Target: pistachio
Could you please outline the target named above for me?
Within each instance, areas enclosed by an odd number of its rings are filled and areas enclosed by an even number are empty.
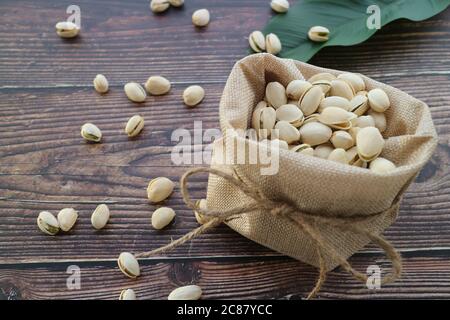
[[[180,287],[171,292],[168,297],[168,300],[199,300],[202,294],[202,290],[199,286],[195,285],[190,285],[186,286]]]
[[[303,95],[300,99],[299,104],[300,108],[305,116],[308,116],[314,113],[318,108],[320,104],[324,97],[324,94],[321,88],[317,86],[313,86],[303,94]]]
[[[161,207],[154,211],[151,217],[151,223],[153,227],[154,228],[159,230],[164,228],[165,227],[170,224],[170,222],[174,219],[176,215],[173,209],[166,207]]]
[[[154,95],[163,95],[169,92],[171,88],[171,84],[169,80],[161,76],[150,76],[145,84],[145,88],[149,94]]]
[[[300,139],[300,134],[299,130],[288,122],[286,121],[278,121],[275,126],[275,130],[279,130],[272,133],[276,135],[276,137],[287,142],[288,144],[292,144]]]
[[[364,81],[359,75],[352,73],[345,73],[338,75],[338,77],[337,78],[345,81],[353,87],[354,92],[357,92],[365,90],[365,85]]]
[[[169,179],[165,177],[159,177],[150,181],[147,190],[148,199],[153,203],[161,202],[162,201],[169,197],[170,195],[173,191],[174,187],[174,183]]]
[[[354,127],[352,126],[348,131],[348,132],[352,137],[354,141],[356,141],[356,137],[358,132],[362,129],[358,127]]]
[[[308,122],[302,126],[299,130],[302,142],[310,145],[314,146],[322,144],[326,142],[331,138],[332,134],[332,130],[327,126],[319,122]]]
[[[355,95],[353,99],[350,102],[350,111],[354,113],[359,116],[364,115],[362,114],[366,113],[369,108],[368,102],[368,98],[364,95]]]
[[[104,228],[106,225],[110,217],[110,212],[108,206],[105,204],[99,204],[94,211],[91,216],[91,223],[94,228],[98,230]]]
[[[99,128],[93,124],[91,123],[85,123],[81,128],[81,135],[85,140],[94,142],[98,142],[102,139],[102,134]]]
[[[322,123],[327,125],[333,128],[340,129],[347,129],[351,127],[350,121],[352,117],[351,113],[337,107],[329,107],[324,109],[320,115],[318,116],[318,120]]]
[[[136,295],[133,289],[124,289],[126,290],[122,290],[119,297],[119,300],[136,300]]]
[[[321,144],[317,146],[314,150],[314,156],[324,159],[327,159],[329,155],[334,149],[332,145],[328,143],[324,143],[326,144]]]
[[[315,27],[311,27],[308,33],[308,36],[310,40],[317,42],[326,42],[329,38],[329,31],[326,27],[320,26],[313,26]]]
[[[198,223],[202,225],[203,224],[211,220],[211,217],[204,215],[196,211],[194,211],[195,216]],[[196,204],[199,209],[206,210],[207,208],[207,200],[205,199],[200,199],[202,200],[197,200]]]
[[[330,154],[329,153],[328,160],[330,160],[341,163],[348,164],[348,158],[347,154],[345,150],[341,148],[336,148],[338,149],[334,149]]]
[[[288,11],[289,9],[289,2],[286,0],[272,0],[270,5],[273,10],[278,13],[284,13]]]
[[[290,150],[294,152],[303,154],[313,156],[314,154],[314,149],[308,144],[299,144],[301,145],[297,145],[290,148]]]
[[[57,216],[57,218],[59,225],[60,229],[66,232],[70,230],[76,222],[76,221],[78,217],[78,212],[72,208],[65,208],[61,210],[60,210]]]
[[[138,135],[142,130],[144,126],[144,118],[139,115],[135,115],[129,119],[126,125],[125,130],[125,131],[129,137],[134,137]]]
[[[253,118],[255,122],[255,129],[258,129],[258,136],[263,139],[268,137],[271,131],[274,127],[276,122],[276,110],[271,107],[263,107],[261,108],[256,108],[253,114]]]
[[[341,148],[345,150],[349,149],[350,148],[354,145],[354,141],[352,137],[349,133],[345,131],[340,130],[334,132],[330,140],[332,144],[333,144],[335,148]]]
[[[331,82],[327,80],[317,80],[313,82],[312,85],[317,86],[319,86],[322,90],[325,95],[330,91],[331,87]]]
[[[359,155],[355,157],[355,159],[351,165],[358,167],[365,168],[369,167],[368,166],[368,162],[366,161],[365,161],[359,157]]]
[[[354,96],[354,92],[352,87],[345,81],[340,79],[336,79],[331,81],[331,86],[330,95],[333,96],[338,96],[343,97],[350,101],[351,100],[352,100]]]
[[[139,276],[140,274],[140,269],[139,264],[137,260],[134,256],[134,255],[128,252],[122,252],[119,256],[118,260],[118,264],[119,268],[127,277],[131,278],[135,278]]]
[[[296,104],[302,95],[313,86],[310,82],[303,80],[294,80],[290,82],[286,88],[286,94],[289,99],[296,100]]]
[[[288,144],[286,141],[275,138],[271,140],[264,139],[260,141],[266,146],[266,147],[271,148],[288,150],[289,148]]]
[[[192,21],[195,26],[199,27],[203,27],[209,24],[210,18],[210,14],[208,10],[206,9],[199,9],[194,12],[192,16]]]
[[[101,74],[97,74],[93,81],[93,83],[95,90],[99,93],[105,93],[108,91],[109,87],[108,81],[105,76]]]
[[[276,109],[280,107],[281,105],[285,105],[287,102],[286,91],[284,87],[281,83],[277,82],[271,82],[267,84],[265,93],[267,102]]]
[[[377,128],[373,127],[365,127],[360,130],[357,134],[356,143],[358,150],[359,157],[364,161],[369,162],[376,158],[381,153],[385,143],[381,134]]]
[[[392,171],[396,168],[395,164],[385,158],[379,157],[371,161],[369,165],[369,169],[373,172],[379,174],[386,174]]]
[[[170,4],[171,5],[175,7],[180,7],[184,4],[184,0],[168,0]]]
[[[249,42],[250,46],[254,52],[261,53],[259,52],[264,52],[265,50],[266,43],[265,38],[262,32],[260,31],[254,31],[250,34],[249,38]]]
[[[319,80],[324,80],[328,81],[332,82],[331,81],[336,79],[336,76],[330,73],[326,72],[321,72],[323,73],[318,73],[312,76],[308,79],[308,82],[313,83]]]
[[[193,107],[199,104],[203,100],[205,96],[205,92],[203,88],[197,85],[193,85],[186,88],[183,93],[183,100],[186,105],[190,107]]]
[[[252,128],[257,129],[257,130],[260,129],[260,117],[261,111],[262,109],[267,107],[267,103],[264,101],[260,101],[256,106],[253,112],[252,117]]]
[[[389,98],[385,92],[381,89],[377,88],[376,89],[370,90],[367,95],[368,96],[369,104],[372,109],[377,112],[383,112],[387,110],[390,106],[390,103]]]
[[[169,8],[170,4],[169,1],[165,0],[151,0],[150,5],[151,10],[156,13],[160,13],[165,11]]]
[[[295,105],[290,104],[286,104],[279,107],[276,111],[276,116],[277,120],[282,121],[286,121],[293,125],[293,126],[298,127],[302,125],[304,118],[304,116],[301,110]]]
[[[76,24],[72,22],[66,21],[61,21],[63,22],[58,22],[55,26],[57,34],[61,37],[64,38],[72,38],[77,36],[80,30]]]
[[[351,165],[356,161],[360,158],[359,157],[357,150],[357,148],[358,147],[354,146],[349,149],[345,151],[347,152],[348,163]]]
[[[384,113],[377,112],[371,109],[371,110],[368,111],[368,115],[372,117],[374,121],[375,125],[375,127],[379,129],[380,132],[384,132],[386,130],[387,126],[387,122],[386,117]]]
[[[373,127],[375,126],[375,122],[372,116],[368,115],[366,116],[361,116],[357,118],[352,121],[353,126],[361,128],[369,127]]]
[[[305,124],[311,122],[318,122],[319,113],[318,115],[318,113],[314,113],[304,118],[303,124]]]
[[[331,96],[323,99],[320,104],[318,110],[320,114],[325,108],[330,107],[337,107],[347,111],[350,111],[351,107],[350,101],[345,98],[337,96]]]
[[[43,211],[39,213],[37,220],[37,224],[40,230],[45,233],[50,235],[54,235],[58,233],[60,228],[59,225],[58,221],[52,213],[45,211]]]
[[[359,91],[355,94],[358,95],[362,95],[367,97],[368,92],[365,90],[361,90],[363,91]]]
[[[128,99],[134,102],[144,102],[146,98],[146,93],[143,87],[139,84],[135,82],[128,82],[124,87],[125,94],[127,95]]]
[[[266,35],[266,51],[271,54],[276,55],[282,50],[282,45],[277,35],[276,35],[272,33]]]

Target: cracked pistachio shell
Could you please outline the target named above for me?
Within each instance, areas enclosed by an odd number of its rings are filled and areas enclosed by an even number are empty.
[[[314,156],[317,157],[324,159],[327,159],[329,155],[334,149],[334,147],[329,143],[323,143],[325,144],[318,145],[314,150]]]
[[[37,224],[40,230],[45,233],[50,235],[54,235],[58,233],[60,228],[59,227],[59,223],[58,221],[54,215],[47,211],[43,211],[39,213],[37,220]]]
[[[318,108],[320,104],[324,98],[324,94],[320,86],[313,86],[308,90],[306,91],[300,99],[299,104],[300,108],[305,116],[308,116],[314,113]]]
[[[133,137],[138,135],[142,130],[144,127],[144,118],[139,115],[135,115],[129,119],[126,125],[125,130],[125,131],[129,137]]]
[[[57,216],[58,224],[59,222],[60,229],[66,232],[70,230],[73,227],[77,220],[78,216],[78,212],[72,208],[65,208],[61,210],[60,210]]]
[[[366,87],[364,81],[359,75],[352,73],[345,73],[338,75],[338,77],[337,78],[345,81],[353,87],[354,92],[357,92],[365,90]]]
[[[337,96],[331,96],[324,98],[321,102],[318,109],[318,112],[321,113],[325,108],[330,107],[335,107],[340,108],[347,111],[350,111],[351,107],[350,101],[345,98]]]
[[[253,51],[257,53],[264,52],[266,44],[265,37],[261,31],[254,31],[250,34],[249,39],[249,44]]]
[[[344,110],[338,107],[328,107],[323,110],[318,117],[318,120],[322,123],[328,125],[342,124],[347,122],[351,120],[352,116],[350,112]]]
[[[99,204],[94,211],[91,216],[91,222],[92,226],[96,229],[99,230],[105,227],[109,220],[110,216],[110,212],[108,206],[105,204]]]
[[[313,156],[314,154],[314,150],[310,145],[306,144],[299,144],[301,145],[297,145],[290,147],[292,148],[288,149],[294,152],[303,154]]]
[[[286,94],[288,98],[289,99],[296,100],[297,105],[298,101],[303,94],[313,86],[310,82],[303,80],[292,80],[288,85],[286,89]]]
[[[99,128],[93,124],[91,123],[85,123],[81,128],[81,135],[85,140],[95,142],[100,142],[101,138],[102,138],[102,134]]]
[[[102,94],[107,92],[109,88],[109,84],[107,79],[104,75],[100,74],[97,74],[93,81],[93,83],[94,87],[97,92]]]
[[[345,150],[349,149],[350,148],[354,145],[354,141],[352,137],[349,133],[345,131],[340,130],[338,131],[333,132],[332,136],[330,140],[334,147],[337,148],[341,148]]]
[[[374,121],[375,125],[375,127],[379,129],[381,131],[379,132],[384,132],[386,130],[387,126],[387,122],[386,117],[384,113],[377,112],[371,109],[371,110],[368,111],[368,115],[372,117]]]
[[[332,130],[327,126],[319,122],[309,122],[303,125],[299,130],[302,141],[304,143],[314,146],[322,144],[328,142],[332,135]]]
[[[151,0],[150,4],[150,8],[153,12],[158,13],[164,12],[165,11],[169,8],[170,4],[168,0]]]
[[[364,161],[369,162],[376,158],[382,152],[385,142],[380,132],[377,128],[373,127],[364,127],[357,133],[356,144],[358,151],[359,157]]]
[[[359,116],[363,115],[367,112],[369,108],[368,99],[365,95],[355,95],[355,96],[350,102],[350,111],[354,113]]]
[[[203,27],[209,24],[210,20],[210,14],[208,10],[206,9],[199,9],[194,12],[192,16],[192,21],[195,26],[199,27]]]
[[[312,76],[308,79],[308,82],[313,83],[319,80],[324,80],[328,81],[332,82],[331,81],[336,79],[336,76],[330,73],[326,72],[321,72],[323,73],[318,73]]]
[[[282,50],[282,46],[281,42],[278,37],[278,36],[272,33],[271,33],[267,35],[266,36],[266,51],[271,54],[276,55]]]
[[[133,101],[134,102],[144,102],[146,98],[146,92],[144,88],[138,83],[134,82],[130,82],[126,84],[125,83],[124,89],[125,93],[129,100]]]
[[[165,177],[159,177],[150,181],[148,186],[147,191],[148,198],[150,202],[155,203],[160,202],[166,199],[173,191],[175,185],[174,184],[171,180]]]
[[[345,164],[348,164],[348,158],[347,154],[345,150],[341,148],[336,148],[338,149],[335,149],[329,154],[328,159],[333,161]]]
[[[140,269],[139,264],[137,260],[134,256],[134,255],[128,252],[122,252],[119,256],[118,260],[118,264],[119,268],[127,277],[131,278],[135,278],[139,276],[140,274]]]
[[[203,100],[205,96],[205,92],[203,88],[197,85],[193,85],[186,88],[183,93],[183,100],[186,105],[192,107],[197,105]]]
[[[308,32],[308,35],[309,39],[315,42],[324,42],[328,41],[330,32],[328,28],[321,26],[314,26],[313,28],[312,26]]]
[[[162,229],[171,223],[173,219],[174,219],[176,215],[174,210],[168,207],[161,207],[156,210],[153,213],[151,217],[151,223],[153,227],[154,228],[158,230]]]
[[[349,149],[345,151],[347,152],[348,163],[352,165],[358,158],[359,160],[358,151],[357,153],[357,148],[358,147],[354,146]]]
[[[306,117],[305,117],[302,125],[303,125],[310,122],[317,122],[318,120],[319,113],[318,115],[318,113],[314,113],[310,115]]]
[[[335,79],[337,80],[332,80],[331,83],[330,96],[338,96],[343,97],[350,101],[351,100],[352,100],[355,94],[352,87],[345,81],[340,79]]]
[[[253,112],[252,117],[252,128],[257,129],[257,130],[260,129],[260,119],[261,109],[262,109],[267,107],[267,103],[264,101],[260,101],[256,106]]]
[[[312,83],[313,86],[319,86],[322,90],[325,95],[327,95],[331,88],[331,82],[327,80],[318,80]]]
[[[289,144],[296,142],[300,139],[300,134],[299,130],[288,122],[286,121],[278,121],[273,129],[278,130],[278,132],[275,131],[273,134],[279,139],[285,141]]]
[[[56,31],[59,36],[63,38],[72,38],[77,36],[80,30],[75,23],[67,21],[62,21],[60,22],[59,22],[55,25]]]
[[[184,0],[168,0],[170,4],[171,5],[175,7],[180,7],[184,4]]]
[[[267,138],[270,134],[271,130],[274,128],[276,121],[276,110],[271,107],[264,107],[254,111],[255,122],[257,122],[258,136],[262,139]]]
[[[271,82],[267,84],[265,92],[267,102],[276,109],[282,105],[285,105],[287,102],[286,91],[284,87],[281,83],[277,82]]]
[[[202,225],[211,220],[212,218],[209,216],[204,215],[196,211],[194,211],[195,216],[198,223]],[[202,200],[197,200],[196,203],[197,207],[203,210],[206,210],[207,208],[207,200],[205,199],[200,199]]]
[[[367,127],[375,127],[375,122],[373,117],[369,115],[365,116],[361,116],[352,120],[352,123],[354,127],[364,128]]]
[[[125,289],[121,291],[119,298],[119,300],[136,300],[136,295],[133,289]]]
[[[373,172],[379,174],[385,174],[390,172],[394,170],[396,167],[394,163],[384,158],[380,157],[379,157],[371,161],[369,165],[369,169]]]
[[[202,294],[202,290],[199,286],[195,285],[190,285],[186,286],[180,287],[171,292],[168,297],[168,300],[199,300]]]
[[[279,107],[276,111],[276,119],[280,121],[286,121],[293,125],[293,126],[298,127],[302,125],[304,118],[304,116],[301,110],[295,105],[290,104],[286,104]]]
[[[145,84],[145,88],[149,94],[154,95],[163,95],[169,92],[171,88],[171,84],[169,80],[161,76],[153,76],[149,77]]]
[[[385,92],[381,89],[377,88],[377,89],[370,90],[367,95],[368,97],[370,108],[377,112],[383,112],[387,110],[390,106],[390,102],[389,98]]]
[[[278,13],[284,13],[288,11],[289,9],[289,2],[286,0],[272,0],[270,4],[272,9],[273,10]]]

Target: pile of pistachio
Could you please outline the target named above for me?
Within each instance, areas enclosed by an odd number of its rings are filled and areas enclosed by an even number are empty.
[[[381,133],[386,130],[387,122],[384,112],[390,107],[390,101],[386,93],[381,89],[377,88],[367,91],[364,80],[358,74],[346,73],[335,76],[329,73],[319,73],[306,80],[292,80],[286,88],[279,82],[267,83],[264,100],[258,103],[252,114],[252,127],[256,130],[259,139],[271,144],[276,141],[281,149],[289,150],[306,155],[313,156],[363,168],[368,168],[375,173],[383,174],[395,169],[395,165],[387,159],[380,157],[385,142]]]

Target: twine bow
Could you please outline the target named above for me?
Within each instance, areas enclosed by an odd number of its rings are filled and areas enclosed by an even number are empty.
[[[245,214],[250,214],[257,211],[273,215],[294,224],[309,236],[314,243],[319,261],[319,276],[314,287],[306,299],[314,298],[319,291],[326,278],[326,268],[324,255],[339,263],[342,268],[351,274],[357,279],[366,283],[368,279],[367,275],[355,270],[346,259],[339,254],[336,250],[325,241],[316,225],[326,225],[366,236],[383,250],[392,264],[392,271],[381,279],[381,284],[389,283],[399,278],[402,268],[401,256],[389,242],[382,237],[356,225],[355,222],[363,221],[383,214],[387,211],[366,215],[323,215],[303,212],[290,203],[274,201],[268,198],[258,190],[250,187],[240,180],[229,174],[213,168],[193,168],[184,173],[180,180],[180,186],[183,199],[187,206],[201,214],[212,218],[212,219],[178,239],[164,246],[151,251],[136,254],[137,258],[149,257],[172,249],[198,236],[233,217]],[[189,177],[198,173],[210,173],[223,178],[255,201],[232,209],[224,210],[201,209],[190,197],[187,184]],[[398,198],[394,204],[398,203]]]

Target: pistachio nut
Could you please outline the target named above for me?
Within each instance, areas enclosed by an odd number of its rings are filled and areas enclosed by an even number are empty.
[[[347,111],[350,111],[351,107],[350,101],[345,98],[337,96],[330,96],[325,98],[324,98],[321,102],[318,109],[318,112],[321,113],[325,108],[330,107],[337,107]]]
[[[345,150],[349,149],[350,148],[354,145],[354,141],[352,137],[348,132],[341,130],[333,132],[332,136],[330,140],[334,147],[337,148],[341,148]]]
[[[271,54],[276,55],[282,50],[282,46],[281,42],[278,37],[278,36],[272,33],[271,33],[267,35],[266,36],[266,51]]]
[[[314,113],[304,118],[303,125],[310,122],[317,122],[318,120],[319,115],[318,113]]]
[[[377,128],[373,127],[364,127],[357,133],[356,144],[358,151],[359,157],[364,161],[369,162],[376,158],[382,152],[385,142],[380,132]]]
[[[210,18],[210,14],[208,10],[206,9],[199,9],[194,12],[192,16],[192,21],[195,26],[199,27],[203,27],[209,24]]]
[[[312,86],[310,89],[305,92],[301,98],[300,97],[299,104],[300,108],[305,116],[308,116],[314,113],[318,108],[321,102],[324,98],[324,94],[320,86]]]
[[[254,31],[250,34],[249,38],[249,42],[250,46],[254,52],[260,53],[265,51],[265,46],[266,44],[265,37],[261,31]]]
[[[50,235],[54,235],[58,233],[60,228],[59,226],[59,222],[58,221],[54,215],[47,211],[43,211],[39,213],[37,220],[37,224],[40,230],[45,233]]]
[[[348,162],[350,165],[354,165],[352,164],[359,159],[359,156],[357,151],[357,147],[355,146],[354,146],[347,150],[346,149],[347,154]]]
[[[338,75],[338,77],[337,78],[345,81],[353,87],[354,92],[359,92],[365,90],[366,87],[363,79],[358,75],[354,73],[345,73]]]
[[[277,82],[271,82],[267,84],[265,92],[267,102],[276,109],[282,105],[285,105],[287,102],[286,91],[284,87],[281,83]]]
[[[319,80],[324,80],[328,81],[332,82],[331,81],[336,79],[336,76],[330,73],[326,72],[321,72],[323,73],[318,73],[312,76],[308,79],[308,82],[313,83]]]
[[[60,229],[66,232],[70,230],[74,225],[75,224],[78,217],[78,212],[72,208],[65,208],[61,210],[60,210],[57,216],[57,218],[59,225]]]
[[[194,211],[195,216],[198,223],[202,225],[203,224],[204,224],[212,219],[211,217],[201,214],[200,212]],[[206,199],[196,200],[196,206],[202,210],[206,210],[207,208],[207,201]]]
[[[171,88],[171,84],[169,80],[161,76],[153,76],[149,77],[145,84],[145,88],[149,94],[154,95],[163,95],[169,92]]]
[[[168,0],[170,4],[171,5],[175,7],[179,7],[183,6],[184,2],[184,0]]]
[[[289,9],[289,2],[286,0],[272,0],[270,5],[273,10],[278,13],[284,13],[288,11]]]
[[[61,37],[64,38],[72,38],[77,36],[80,30],[76,24],[72,22],[66,21],[61,21],[63,22],[58,22],[55,26],[57,34]]]
[[[278,139],[286,141],[289,144],[296,142],[300,139],[300,134],[299,130],[288,122],[286,121],[278,121],[275,125],[274,129],[279,131],[273,131],[272,135],[276,134],[275,135]]]
[[[328,41],[330,31],[326,27],[320,26],[313,26],[315,27],[311,27],[308,33],[308,36],[310,40],[317,42],[324,42]]]
[[[358,116],[360,116],[367,112],[369,108],[368,99],[365,95],[355,95],[353,99],[350,102],[350,111],[354,113]]]
[[[313,86],[319,86],[322,90],[325,95],[330,91],[331,87],[331,82],[327,80],[317,80],[312,83]]]
[[[384,158],[380,157],[379,157],[371,161],[369,165],[369,169],[373,172],[379,174],[386,174],[394,170],[396,167],[394,163]]]
[[[386,130],[387,126],[387,122],[386,117],[384,113],[377,112],[371,109],[368,111],[368,115],[372,117],[374,121],[375,125],[375,127],[379,129],[380,132],[384,132]]]
[[[118,265],[123,274],[130,278],[135,278],[139,276],[140,274],[140,269],[139,264],[137,260],[134,255],[128,252],[122,252],[119,256],[118,261]]]
[[[253,112],[252,117],[252,128],[257,129],[257,130],[260,129],[260,117],[261,109],[265,108],[267,107],[267,103],[264,101],[260,101],[256,106]]]
[[[314,149],[308,144],[299,144],[301,145],[296,145],[291,147],[290,150],[294,152],[312,156],[314,155]]]
[[[317,146],[314,150],[314,156],[317,157],[324,159],[327,159],[329,155],[334,149],[334,147],[329,143],[325,143]]]
[[[389,98],[385,92],[381,89],[377,88],[376,89],[370,90],[367,95],[368,96],[369,104],[372,109],[377,112],[383,112],[387,110],[390,106],[390,102]]]
[[[142,86],[138,83],[134,82],[130,82],[126,84],[125,83],[124,89],[125,93],[129,100],[140,103],[140,102],[144,102],[146,98],[146,92]]]
[[[125,289],[121,291],[119,298],[119,300],[136,300],[136,295],[133,289]]]
[[[202,290],[199,286],[195,285],[190,285],[186,286],[180,287],[171,292],[168,297],[168,300],[199,300],[202,294]]]
[[[168,207],[161,207],[154,211],[151,217],[151,223],[153,227],[154,228],[159,230],[162,229],[171,223],[171,222],[175,217],[176,215],[174,210]]]
[[[352,137],[355,142],[356,140],[357,133],[362,129],[358,127],[354,127],[352,126],[348,131],[348,132]]]
[[[125,130],[126,134],[130,137],[134,137],[138,135],[142,130],[144,126],[144,118],[139,115],[135,115],[129,119],[125,127]]]
[[[297,104],[301,96],[308,90],[313,86],[310,82],[303,80],[294,80],[290,82],[286,88],[286,94],[288,98],[289,99],[296,100],[296,104]]]
[[[150,181],[148,186],[147,191],[148,198],[150,202],[155,203],[160,202],[166,199],[173,191],[175,185],[174,184],[171,180],[165,177],[159,177]]]
[[[158,13],[164,12],[165,11],[169,8],[170,4],[168,0],[151,0],[150,4],[150,8],[153,12]]]
[[[105,204],[99,204],[94,211],[91,216],[91,223],[94,228],[98,230],[99,230],[105,227],[110,217],[110,212],[108,206]]]
[[[302,125],[302,126],[299,130],[302,142],[311,145],[309,146],[314,146],[322,144],[327,142],[331,138],[332,134],[332,130],[327,126],[319,122],[309,122]]]
[[[331,86],[330,95],[333,96],[338,96],[343,97],[350,101],[351,100],[353,99],[355,93],[354,92],[352,87],[345,81],[340,79],[336,79],[331,81]]]
[[[337,107],[328,107],[323,110],[318,117],[318,120],[322,123],[336,129],[341,129],[346,130],[350,128],[351,124],[350,119],[353,117],[351,113]]]
[[[108,81],[105,76],[101,74],[97,74],[93,81],[93,83],[94,87],[97,92],[102,94],[107,92],[109,88],[109,84]]]
[[[205,92],[203,88],[197,85],[193,85],[186,88],[183,93],[183,100],[186,105],[190,107],[196,106],[197,105],[203,100],[205,96]]]
[[[95,142],[100,142],[101,138],[102,138],[102,134],[99,128],[93,124],[91,123],[85,123],[81,128],[81,135],[85,140]]]
[[[274,127],[276,122],[276,110],[271,107],[256,108],[253,114],[255,125],[256,123],[255,129],[258,129],[258,136],[262,139],[266,138],[270,135],[271,131]]]
[[[290,104],[286,104],[279,107],[276,111],[276,119],[280,121],[286,121],[293,125],[293,126],[298,127],[302,125],[304,118],[304,116],[301,110],[295,105]]]
[[[333,161],[345,164],[348,164],[348,158],[347,154],[345,150],[341,148],[336,148],[338,149],[335,149],[329,154],[328,159]]]
[[[287,150],[289,149],[288,143],[286,141],[275,138],[271,140],[264,139],[259,142],[262,143],[266,146],[266,147],[271,148]]]
[[[361,128],[369,127],[373,127],[375,126],[375,122],[372,116],[368,115],[366,116],[361,116],[352,120],[352,122],[353,126]]]

